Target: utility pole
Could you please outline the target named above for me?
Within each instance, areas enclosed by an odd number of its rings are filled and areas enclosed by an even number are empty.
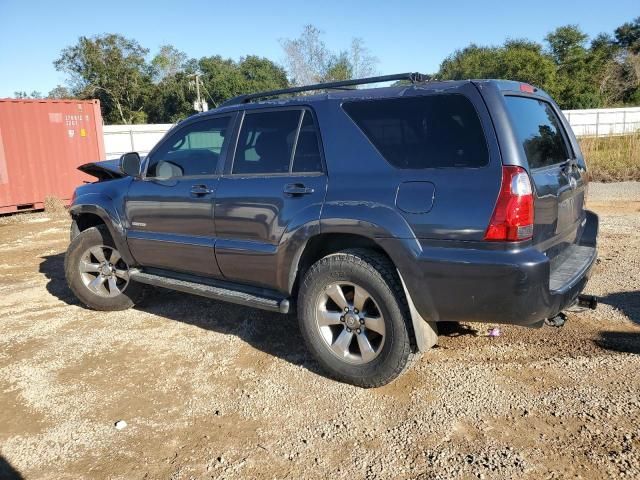
[[[197,97],[194,103],[194,110],[199,112],[203,112],[208,110],[208,105],[206,100],[202,99],[200,92],[200,74],[197,73],[193,74],[196,91],[196,95]]]

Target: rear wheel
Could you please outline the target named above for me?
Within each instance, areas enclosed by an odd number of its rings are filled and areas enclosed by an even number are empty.
[[[65,260],[65,273],[68,285],[79,300],[88,307],[97,310],[122,310],[132,307],[141,300],[144,286],[130,280],[129,275],[129,267],[117,249],[107,229],[103,226],[89,228],[75,236],[68,248]]]
[[[300,288],[299,299],[299,321],[302,334],[309,349],[322,366],[333,376],[342,381],[364,387],[380,386],[390,382],[402,373],[416,355],[415,343],[411,326],[409,311],[399,278],[391,262],[383,255],[364,249],[354,249],[327,256],[314,264],[306,274]]]

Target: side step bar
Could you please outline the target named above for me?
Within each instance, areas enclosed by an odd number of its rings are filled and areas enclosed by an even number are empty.
[[[235,289],[227,288],[221,285],[212,285],[205,283],[199,283],[194,281],[149,273],[134,269],[130,269],[130,279],[141,283],[170,289],[227,302],[251,307],[285,314],[289,312],[290,306],[289,299],[283,296],[264,296]]]

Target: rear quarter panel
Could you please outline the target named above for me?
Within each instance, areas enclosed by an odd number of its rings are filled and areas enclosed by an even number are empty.
[[[325,153],[330,180],[321,219],[321,232],[335,231],[364,234],[376,238],[393,238],[451,240],[481,240],[493,211],[501,179],[501,155],[489,112],[476,87],[471,82],[442,89],[407,89],[405,96],[426,95],[463,95],[471,101],[477,112],[484,131],[490,158],[488,165],[478,168],[457,168],[398,169],[389,164],[340,106],[341,101],[333,100],[321,103],[317,110],[318,118],[323,135]],[[396,206],[398,187],[405,182],[428,182],[434,186],[430,191],[433,196],[432,205],[422,213],[407,213]]]

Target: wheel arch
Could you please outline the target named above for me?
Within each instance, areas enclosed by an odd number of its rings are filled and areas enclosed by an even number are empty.
[[[393,255],[375,238],[360,234],[341,231],[319,233],[310,237],[300,250],[292,266],[289,281],[289,290],[293,298],[297,298],[298,285],[305,273],[315,262],[328,255],[344,250],[356,248],[365,248],[386,256],[395,268],[403,288],[404,295],[410,308],[411,320],[418,349],[424,352],[437,343],[437,328],[435,322],[422,316],[416,308],[402,272],[406,265],[401,265],[396,261],[398,254],[397,250]],[[412,258],[415,254],[414,250],[418,247],[415,240],[408,239],[404,240],[398,240],[405,245],[403,254]]]
[[[135,262],[127,246],[125,228],[116,211],[111,207],[111,203],[109,199],[101,195],[90,195],[88,199],[91,203],[82,203],[82,197],[77,198],[73,205],[70,207],[69,212],[75,225],[78,229],[78,233],[85,230],[102,224],[106,227],[118,250],[129,265],[133,265]],[[73,230],[74,226],[72,224],[72,235],[74,234]]]

